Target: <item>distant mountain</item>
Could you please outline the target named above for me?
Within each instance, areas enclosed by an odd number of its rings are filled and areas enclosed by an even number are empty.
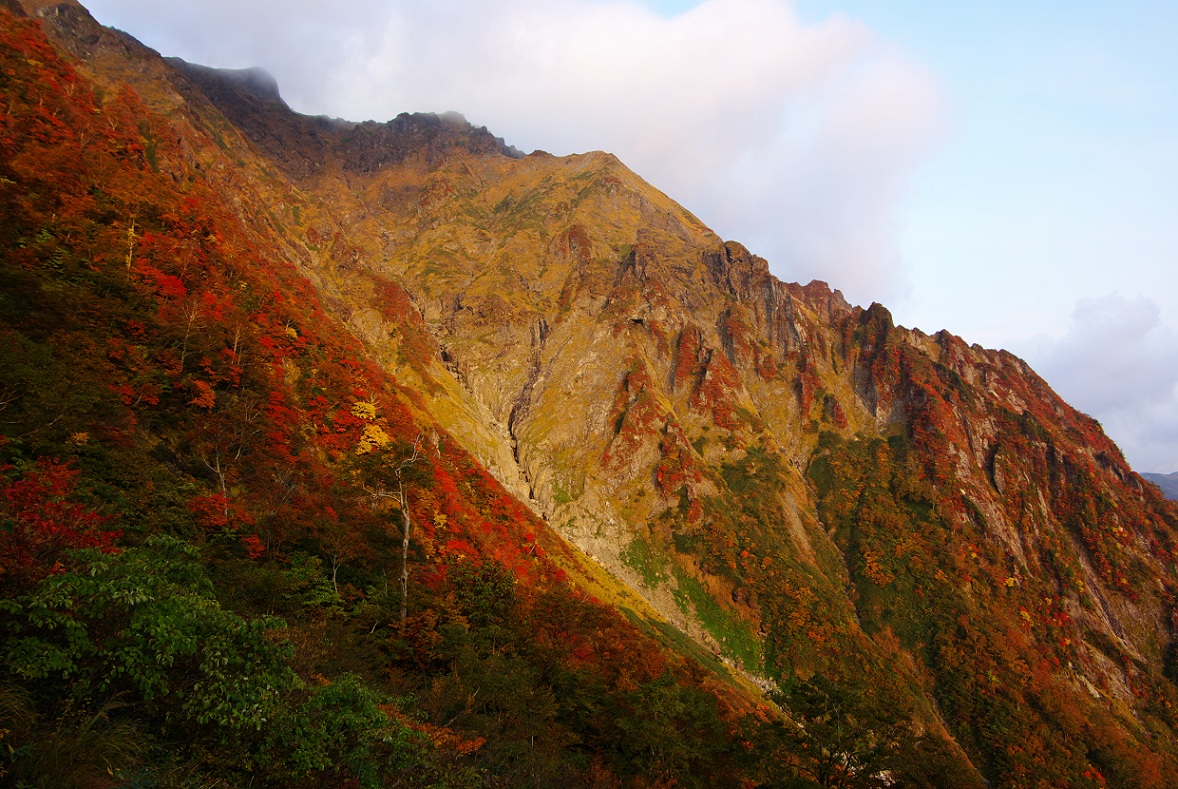
[[[1172,500],[1178,500],[1178,472],[1173,472],[1169,474],[1151,473],[1142,473],[1142,477],[1158,486],[1167,497]]]
[[[826,283],[783,283],[739,243],[725,240],[610,154],[526,155],[456,115],[406,114],[381,124],[296,115],[264,71],[220,71],[160,57],[126,35],[101,28],[74,1],[7,0],[0,43],[0,246],[0,560],[4,643],[0,699],[14,780],[46,784],[194,781],[215,785],[696,786],[1178,786],[1178,688],[1174,683],[1178,507],[1137,475],[1095,421],[1067,405],[1020,358],[897,326],[883,305],[853,306]]]

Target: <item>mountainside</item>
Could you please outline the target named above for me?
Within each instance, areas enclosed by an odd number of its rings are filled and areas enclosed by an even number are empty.
[[[297,116],[264,71],[222,72],[159,57],[125,35],[100,28],[76,2],[9,0],[3,18],[0,207],[5,258],[0,289],[0,432],[3,622],[8,643],[0,721],[23,781],[94,740],[111,763],[85,780],[183,782],[185,771],[209,781],[368,785],[1158,786],[1178,785],[1174,643],[1178,507],[1135,474],[1095,421],[1069,407],[1025,363],[1009,354],[896,326],[883,306],[854,307],[824,283],[784,284],[740,244],[724,240],[609,154],[524,155],[458,116],[403,115],[385,124]],[[198,646],[226,642],[227,670]]]
[[[1170,474],[1146,473],[1142,474],[1143,478],[1157,485],[1166,497],[1172,500],[1178,500],[1178,471]]]

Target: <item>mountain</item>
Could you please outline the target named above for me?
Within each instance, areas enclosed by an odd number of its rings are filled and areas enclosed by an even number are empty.
[[[1169,474],[1149,473],[1142,473],[1142,477],[1148,481],[1153,483],[1159,487],[1165,496],[1171,500],[1178,500],[1178,472],[1174,472]]]
[[[1174,637],[1176,506],[1134,472],[1095,421],[1071,408],[1016,356],[896,326],[884,306],[855,307],[824,283],[784,284],[739,243],[724,240],[609,154],[525,155],[456,115],[405,114],[383,124],[293,114],[264,71],[223,72],[160,57],[124,34],[100,28],[76,2],[9,0],[4,18],[0,176],[3,248],[0,379],[5,666],[1,696],[13,777],[29,782],[58,769],[57,784],[127,782],[300,785],[687,786],[1172,786],[1178,779]]]

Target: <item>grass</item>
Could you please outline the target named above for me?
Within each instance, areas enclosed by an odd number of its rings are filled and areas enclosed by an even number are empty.
[[[671,579],[667,569],[668,560],[647,540],[638,536],[621,552],[621,558],[626,565],[640,574],[644,585],[649,589],[654,589]]]
[[[698,581],[676,567],[674,573],[678,587],[675,593],[676,602],[685,614],[693,611],[703,626],[719,643],[723,653],[740,661],[747,671],[758,672],[762,670],[762,656],[759,643],[748,624],[732,613],[723,609]]]

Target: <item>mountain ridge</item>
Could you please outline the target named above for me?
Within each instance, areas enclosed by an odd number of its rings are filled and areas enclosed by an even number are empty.
[[[734,242],[724,243],[674,205],[648,201],[642,187],[609,156],[592,155],[535,159],[532,169],[557,164],[574,169],[551,185],[502,187],[491,185],[498,168],[480,170],[467,158],[459,169],[435,169],[403,237],[422,248],[418,256],[386,247],[371,254],[397,256],[404,262],[392,271],[407,285],[423,318],[478,398],[506,425],[530,498],[566,536],[650,598],[661,613],[728,658],[737,659],[726,639],[748,640],[740,624],[693,623],[708,598],[721,600],[720,620],[742,610],[754,628],[764,629],[764,614],[742,607],[739,599],[758,599],[738,582],[724,581],[716,561],[665,549],[683,565],[670,583],[646,584],[660,573],[640,557],[649,541],[623,524],[650,524],[680,494],[696,502],[709,491],[709,480],[691,467],[719,455],[696,451],[682,424],[693,422],[744,440],[765,423],[771,443],[793,442],[792,466],[809,465],[818,437],[793,434],[788,426],[807,413],[845,432],[911,421],[931,444],[937,437],[953,467],[929,461],[934,477],[974,479],[972,494],[956,506],[975,509],[1016,564],[1034,566],[1034,549],[995,499],[1012,489],[997,435],[987,440],[936,409],[961,406],[962,385],[979,384],[987,396],[1023,418],[1042,400],[1032,420],[1059,423],[1064,435],[1083,441],[1081,456],[1136,492],[1143,486],[1093,420],[1067,407],[1027,365],[1009,354],[972,348],[946,331],[933,336],[895,328],[885,308],[853,308],[824,285],[791,286],[772,278],[765,263]],[[544,382],[585,379],[600,346],[619,338],[602,358],[627,359],[630,370],[618,384],[614,366],[600,369],[592,405],[584,400],[586,419],[571,437],[551,418],[579,400],[565,388],[546,396]],[[782,514],[795,551],[816,561],[823,530],[806,516],[809,479],[786,471]],[[497,238],[497,222],[516,240],[530,230],[546,248],[540,259],[478,252],[477,243]],[[563,232],[499,221],[507,203],[542,197]],[[1112,638],[1121,639],[1133,614],[1102,597],[1096,616],[1069,609]],[[563,328],[577,312],[594,321],[588,343],[562,362]],[[544,463],[595,435],[606,436],[614,419],[616,434],[570,464]],[[776,381],[761,340],[800,368],[794,380]],[[552,257],[575,261],[570,276],[534,291]],[[856,330],[876,336],[857,353],[833,354]],[[540,298],[517,305],[503,299],[513,279]],[[445,240],[453,266],[439,264],[427,233]],[[1078,563],[1089,588],[1099,588],[1098,563]],[[497,282],[481,304],[473,296],[480,277]],[[627,205],[638,225],[617,225],[616,204]],[[707,314],[708,289],[733,305]],[[487,347],[475,338],[482,327],[494,324],[497,340]],[[759,672],[756,650],[743,648],[745,667]],[[684,605],[683,599],[697,582],[710,591]],[[645,492],[652,504],[636,506],[619,501]],[[461,199],[474,181],[480,186],[474,206]],[[939,370],[930,379],[917,369],[928,360]],[[843,326],[841,343],[819,325]],[[560,186],[574,178],[585,184],[574,193]],[[594,221],[578,222],[578,211],[587,205]],[[684,532],[702,514],[687,509]],[[851,368],[850,380],[838,381],[838,366]],[[613,411],[604,410],[610,392],[616,392]],[[379,216],[387,224],[391,212],[386,201]],[[685,401],[676,384],[693,388]],[[738,366],[756,373],[741,378]]]
[[[267,342],[279,350],[288,407],[311,418],[316,366],[298,359],[331,341],[317,327],[336,326],[363,344],[362,364],[394,376],[389,400],[366,395],[330,414],[367,453],[391,435],[412,443],[414,426],[435,424],[448,459],[470,454],[544,521],[502,502],[503,529],[453,540],[530,578],[525,555],[538,538],[566,571],[662,639],[723,674],[723,663],[751,674],[802,727],[775,768],[780,776],[879,785],[888,769],[848,761],[853,744],[810,739],[837,761],[825,779],[802,753],[805,737],[829,737],[830,692],[855,708],[861,745],[894,761],[903,731],[922,737],[902,774],[967,783],[1097,786],[1114,781],[1159,786],[1176,773],[1172,673],[1175,507],[1142,482],[1093,420],[1068,407],[1024,362],[1005,352],[980,349],[943,330],[933,336],[895,326],[884,306],[852,307],[825,283],[783,284],[743,245],[725,241],[609,154],[519,156],[487,131],[437,116],[404,115],[386,124],[348,124],[293,115],[268,83],[262,92],[198,67],[157,59],[131,39],[99,28],[75,3],[25,2],[101,89],[105,113],[125,88],[134,88],[125,142],[142,171],[209,186],[209,197],[241,225],[239,248],[255,245],[306,279],[283,279],[279,300],[322,305],[275,327]],[[159,250],[184,242],[176,222],[116,208],[96,217],[103,238],[123,239],[127,270],[155,278],[163,300],[190,276]],[[192,389],[191,418],[239,419],[232,379],[196,376],[182,362],[174,380]],[[251,502],[250,493],[226,483],[250,468],[227,471],[206,451],[203,483]],[[308,444],[340,463],[353,451],[308,421]],[[437,529],[490,526],[458,504]],[[455,552],[413,556],[427,575],[459,560]],[[335,586],[340,556],[320,548]],[[744,774],[773,785],[764,763]],[[217,265],[240,266],[230,245]]]
[[[1174,472],[1167,474],[1143,472],[1141,477],[1157,485],[1167,497],[1172,500],[1178,500],[1178,472]]]

